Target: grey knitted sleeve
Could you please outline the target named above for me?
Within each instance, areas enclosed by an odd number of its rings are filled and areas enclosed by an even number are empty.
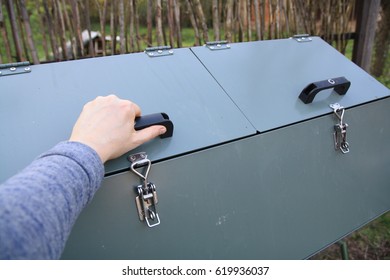
[[[104,167],[97,153],[88,146],[75,142],[61,142],[53,148],[39,157],[21,172],[0,185],[0,259],[58,259],[61,255],[70,232],[78,216],[84,207],[90,202],[100,185],[104,175]]]

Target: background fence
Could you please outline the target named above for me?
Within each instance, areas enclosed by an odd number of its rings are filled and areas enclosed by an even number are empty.
[[[95,0],[0,0],[0,64],[28,60],[36,65],[41,62],[58,61],[142,51],[147,46],[167,45],[179,47],[203,44],[208,41],[227,40],[231,42],[284,38],[303,33],[320,36],[333,45],[341,52],[345,53],[348,39],[356,40],[360,22],[366,18],[370,21],[360,24],[360,29],[369,28],[364,34],[377,33],[373,71],[376,76],[384,75],[390,42],[390,0],[223,0],[119,0],[115,1]],[[362,48],[359,56],[364,56],[373,49],[368,43],[368,49]]]

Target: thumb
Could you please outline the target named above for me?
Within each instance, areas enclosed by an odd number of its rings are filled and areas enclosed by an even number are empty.
[[[157,137],[158,136],[163,134],[166,132],[166,128],[163,126],[159,125],[156,125],[149,127],[135,132],[133,140],[136,145],[137,146],[138,146]]]

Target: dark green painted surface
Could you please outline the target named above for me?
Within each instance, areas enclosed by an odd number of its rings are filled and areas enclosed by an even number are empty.
[[[230,49],[211,51],[206,47],[196,47],[191,49],[232,99],[245,114],[258,131],[265,131],[326,114],[329,110],[329,104],[338,102],[346,108],[390,95],[390,91],[332,47],[328,43],[317,37],[312,37],[312,42],[300,43],[293,39],[285,39],[232,44]],[[302,90],[310,83],[334,78],[344,76],[352,83],[346,95],[341,96],[330,89],[319,92],[311,104],[304,104],[298,97]]]
[[[175,125],[174,137],[165,139],[157,139],[140,147],[137,151],[146,151],[152,160],[157,160],[228,141],[255,133],[255,130],[245,117],[210,75],[189,49],[174,50],[174,55],[151,58],[142,53],[51,64],[31,66],[31,73],[0,77],[0,136],[1,140],[0,153],[0,182],[21,169],[37,156],[60,141],[68,139],[72,128],[84,104],[97,96],[114,93],[123,98],[132,100],[141,106],[144,114],[166,112]],[[106,164],[106,173],[127,168],[128,164],[125,156]]]
[[[310,43],[298,43],[292,39],[238,44],[232,44],[230,50],[211,51],[204,47],[174,50],[174,55],[151,58],[142,53],[44,65],[32,66],[29,74],[0,77],[1,98],[0,107],[0,181],[5,179],[27,164],[36,156],[61,140],[67,139],[84,103],[99,95],[113,93],[137,102],[145,113],[167,112],[176,126],[173,138],[153,140],[132,152],[145,151],[153,161],[150,180],[156,184],[159,200],[157,207],[162,224],[151,229],[139,221],[136,213],[133,188],[141,182],[128,170],[106,178],[91,204],[82,213],[73,230],[63,256],[72,259],[293,259],[306,258],[390,209],[390,103],[389,90],[317,37]],[[319,93],[312,104],[305,105],[297,98],[300,92],[308,83],[344,75],[353,83],[344,97],[328,91]],[[345,121],[348,125],[347,136],[351,151],[347,155],[333,149],[333,128],[337,121],[328,105],[335,102],[347,107]],[[107,173],[123,170],[129,167],[126,156],[106,164]]]
[[[91,204],[82,214],[73,231],[63,257],[74,259],[242,259],[301,259],[309,256],[390,209],[390,150],[388,146],[390,139],[390,98],[348,110],[344,120],[349,124],[348,139],[351,151],[347,155],[334,150],[332,133],[336,117],[329,115],[228,144],[153,165],[150,178],[157,186],[159,201],[158,208],[162,224],[151,229],[138,220],[135,207],[133,188],[139,181],[129,172],[108,177]]]

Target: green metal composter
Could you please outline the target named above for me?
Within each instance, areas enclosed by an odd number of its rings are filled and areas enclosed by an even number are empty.
[[[1,175],[1,182],[29,163],[34,157],[62,140],[67,139],[84,103],[100,95],[114,94],[138,103],[145,115],[162,112],[174,128],[172,136],[153,140],[115,160],[108,162],[105,167],[106,175],[102,186],[91,203],[81,214],[71,234],[62,258],[67,259],[303,259],[311,256],[369,222],[390,209],[390,91],[318,37],[300,36],[287,39],[241,43],[214,42],[201,47],[178,49],[158,48],[139,53],[41,65],[18,65],[12,76],[5,72],[0,78]]]

